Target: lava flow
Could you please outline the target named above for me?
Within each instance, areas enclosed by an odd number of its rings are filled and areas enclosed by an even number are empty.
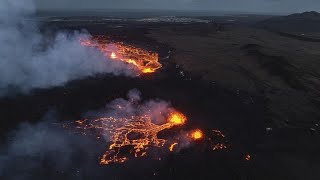
[[[107,118],[103,118],[92,120],[87,119],[75,121],[78,129],[89,130],[91,129],[96,130],[100,130],[101,135],[109,138],[111,143],[108,148],[108,149],[100,159],[100,164],[121,163],[126,161],[129,157],[125,153],[121,153],[122,148],[130,146],[132,149],[129,154],[135,157],[142,157],[147,155],[148,148],[153,147],[162,147],[166,144],[167,140],[158,138],[158,133],[166,129],[169,129],[175,126],[182,126],[186,121],[186,117],[182,114],[178,112],[172,112],[168,117],[168,122],[160,125],[153,123],[151,117],[146,115],[142,116],[133,116],[129,118],[115,118],[111,117]]]
[[[122,163],[131,158],[135,158],[147,156],[150,152],[154,152],[155,148],[163,148],[160,152],[178,152],[183,147],[185,143],[189,144],[193,142],[207,142],[207,144],[211,150],[221,150],[228,147],[220,140],[226,136],[217,130],[212,130],[212,135],[205,136],[205,133],[199,129],[188,131],[181,131],[186,133],[184,134],[178,133],[177,137],[158,138],[159,132],[177,127],[181,127],[186,124],[187,119],[186,116],[179,112],[173,110],[168,114],[166,116],[166,122],[162,124],[158,124],[154,123],[150,115],[133,116],[126,118],[120,118],[110,117],[95,119],[87,119],[75,121],[72,127],[75,127],[81,134],[88,135],[88,134],[96,136],[100,140],[105,139],[108,146],[108,150],[106,150],[100,159],[100,164],[105,165],[113,163]],[[64,127],[68,127],[70,126],[65,124]]]
[[[152,73],[162,67],[162,66],[159,62],[159,58],[157,53],[145,50],[141,48],[132,46],[133,45],[128,45],[122,42],[113,42],[110,40],[105,36],[96,36],[91,39],[81,39],[80,41],[81,45],[89,47],[97,48],[98,49],[107,57],[114,60],[119,60],[133,65],[139,70],[140,74],[145,73]]]

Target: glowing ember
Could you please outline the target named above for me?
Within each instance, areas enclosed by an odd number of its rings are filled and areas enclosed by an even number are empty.
[[[203,138],[203,132],[200,130],[199,129],[195,130],[194,132],[192,132],[191,136],[194,140],[198,140]]]
[[[112,59],[116,59],[117,57],[115,53],[113,51],[110,56]]]
[[[139,73],[152,73],[162,67],[162,65],[157,61],[159,61],[158,54],[153,52],[148,51],[140,48],[125,44],[122,42],[113,42],[109,40],[106,36],[95,36],[92,40],[88,39],[81,39],[80,41],[81,45],[89,47],[91,47],[99,49],[105,56],[115,60],[119,60],[133,65],[141,72]]]
[[[179,144],[178,143],[175,143],[171,144],[169,148],[170,152],[173,152],[175,146]]]
[[[212,131],[215,135],[216,136],[220,137],[225,138],[225,135],[219,130],[212,130]]]
[[[178,112],[173,112],[175,113],[171,113],[169,117],[169,122],[176,125],[183,125],[186,121],[187,118],[182,114]]]
[[[213,151],[226,149],[228,147],[226,145],[222,143],[217,143],[219,144],[214,144],[212,147]]]
[[[146,68],[141,71],[144,73],[153,73],[154,71],[154,70],[150,68]]]
[[[215,151],[226,149],[228,148],[226,144],[224,143],[226,142],[222,142],[220,141],[222,140],[226,137],[225,136],[220,130],[212,130],[213,135],[212,133],[214,139],[219,140],[220,142],[219,142],[212,144],[212,150]]]
[[[250,161],[251,159],[251,157],[248,153],[245,157],[245,160]]]

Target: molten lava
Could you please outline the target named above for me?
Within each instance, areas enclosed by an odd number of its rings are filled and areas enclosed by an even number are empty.
[[[169,117],[169,122],[176,125],[182,125],[186,122],[187,118],[181,113],[177,112],[173,113],[171,113]]]
[[[116,59],[117,57],[115,53],[113,51],[110,56],[112,59]]]
[[[174,112],[169,115],[167,123],[159,125],[153,123],[151,117],[147,115],[143,116],[135,116],[128,118],[115,118],[111,117],[107,118],[103,118],[92,120],[87,119],[83,120],[79,120],[75,122],[78,129],[91,130],[89,129],[99,130],[102,135],[110,138],[111,143],[108,149],[100,159],[100,164],[121,163],[126,161],[129,157],[125,154],[121,154],[121,149],[128,146],[132,147],[132,151],[129,154],[135,157],[142,157],[147,155],[148,148],[153,147],[162,147],[166,144],[167,140],[158,138],[158,133],[166,129],[169,129],[175,126],[179,126],[184,124],[187,118],[182,114],[178,112]],[[177,143],[170,146],[170,152]]]
[[[194,133],[193,131],[191,135],[192,139],[197,140],[199,140],[203,138],[203,132],[200,130],[198,129],[194,131]]]
[[[174,147],[178,145],[178,143],[174,143],[172,144],[171,144],[169,148],[170,152],[173,152],[174,148]]]
[[[203,143],[209,143],[209,147],[213,150],[221,150],[228,147],[221,141],[224,137],[224,134],[218,130],[212,130],[212,136],[205,136],[202,130],[198,129],[191,131],[180,131],[176,137],[159,138],[158,136],[160,132],[177,127],[183,126],[187,120],[186,116],[179,112],[175,111],[171,111],[171,113],[163,116],[167,117],[165,123],[159,124],[154,123],[152,117],[149,115],[133,116],[126,118],[105,117],[105,118],[79,120],[74,122],[72,127],[75,127],[76,131],[84,135],[95,135],[99,141],[105,140],[108,148],[100,158],[100,164],[105,165],[113,163],[122,163],[132,158],[144,157],[156,150],[155,148],[163,148],[160,152],[176,152],[185,146],[185,144],[201,145]],[[202,143],[191,143],[191,142],[200,140],[203,139]],[[161,157],[155,157],[155,159],[161,160]],[[68,128],[69,126],[65,124],[64,127]],[[183,137],[188,137],[187,139]]]
[[[119,60],[133,65],[139,70],[140,74],[145,73],[152,73],[162,67],[163,66],[159,63],[159,59],[158,54],[150,51],[145,50],[141,48],[130,45],[125,44],[122,42],[113,42],[110,40],[105,36],[96,36],[91,39],[81,39],[80,41],[81,45],[85,46],[99,49],[104,55],[105,56],[114,60]]]

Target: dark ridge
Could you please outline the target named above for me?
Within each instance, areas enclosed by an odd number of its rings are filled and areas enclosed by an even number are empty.
[[[294,14],[287,16],[273,17],[269,19],[259,22],[256,25],[257,27],[278,32],[288,32],[305,33],[309,33],[320,32],[320,13],[313,11],[309,12],[307,12]]]
[[[300,35],[293,34],[289,33],[281,32],[277,32],[277,34],[281,35],[279,36],[287,37],[295,39],[302,41],[313,42],[320,42],[320,39],[312,38]]]
[[[286,16],[289,17],[295,18],[297,17],[310,18],[314,18],[312,17],[316,18],[320,18],[320,13],[319,13],[315,11],[306,11],[308,12],[298,13],[293,14]]]

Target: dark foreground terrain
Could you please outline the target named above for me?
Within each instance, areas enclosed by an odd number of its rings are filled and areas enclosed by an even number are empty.
[[[108,34],[114,38],[159,52],[161,61],[165,67],[153,74],[135,78],[115,77],[104,75],[72,82],[63,87],[46,90],[36,90],[32,94],[0,99],[0,116],[11,124],[0,126],[3,137],[17,127],[21,122],[28,121],[36,123],[50,111],[54,111],[59,120],[66,121],[78,119],[86,112],[104,107],[106,103],[116,98],[125,97],[129,90],[136,88],[142,92],[143,100],[158,98],[171,102],[172,106],[178,109],[188,116],[190,125],[206,129],[221,129],[226,135],[231,148],[218,152],[204,151],[194,146],[187,151],[166,156],[162,161],[136,160],[119,165],[101,166],[95,160],[101,149],[100,145],[88,142],[89,149],[85,148],[73,155],[75,160],[66,167],[57,167],[48,160],[27,158],[15,159],[7,163],[7,170],[4,174],[5,179],[22,176],[28,179],[212,179],[289,179],[320,179],[320,157],[319,130],[320,110],[320,75],[318,71],[320,67],[320,43],[288,36],[256,27],[256,23],[231,23],[229,17],[225,21],[204,23],[165,23],[121,22],[106,23],[84,22],[57,22],[46,24],[42,31],[53,33],[57,30],[87,29],[91,34]],[[244,157],[248,154],[252,157],[248,162]],[[37,167],[29,171],[27,167],[33,165]],[[5,137],[3,143],[9,142]]]

